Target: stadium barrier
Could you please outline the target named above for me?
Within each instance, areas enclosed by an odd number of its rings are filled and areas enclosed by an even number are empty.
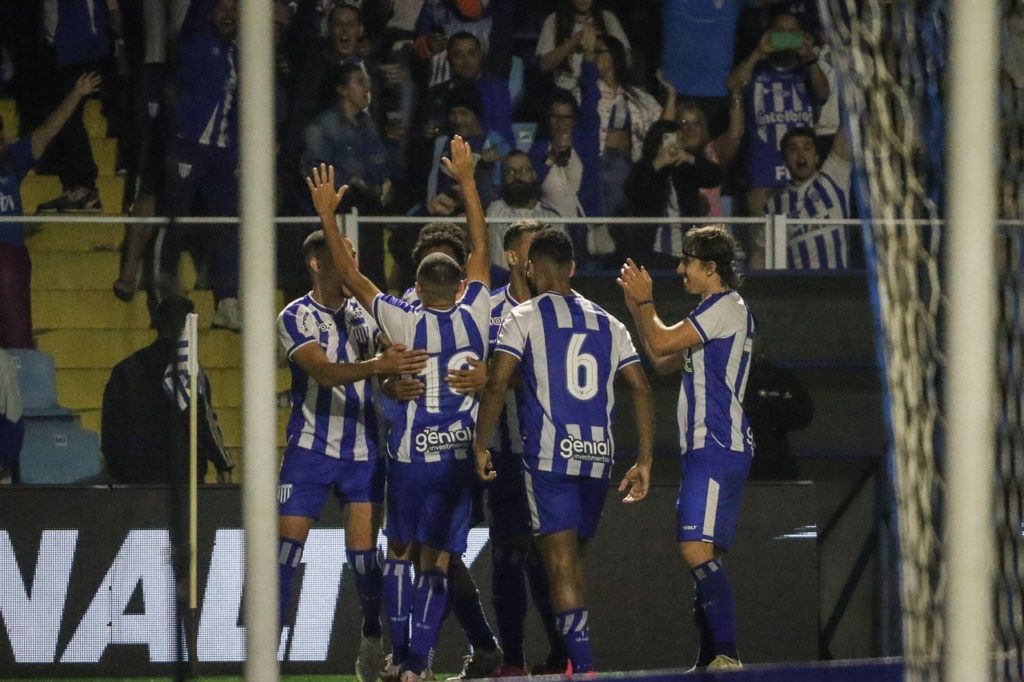
[[[0,631],[0,671],[17,677],[142,676],[169,674],[180,651],[174,636],[174,573],[172,567],[172,514],[175,498],[167,487],[23,487],[0,489],[0,614],[6,627]],[[674,536],[675,486],[655,486],[648,500],[638,505],[623,506],[612,489],[587,564],[596,660],[602,671],[688,667],[695,655],[691,580],[678,559]],[[818,589],[814,489],[810,483],[751,483],[747,489],[734,548],[727,559],[736,587],[744,658],[751,662],[811,661],[817,659]],[[295,602],[278,650],[286,673],[323,674],[351,670],[358,647],[360,617],[355,592],[345,570],[343,532],[338,511],[332,508],[315,528],[306,547]],[[200,490],[198,651],[202,673],[238,673],[245,653],[245,636],[241,621],[243,578],[243,537],[239,488],[228,486]],[[490,550],[485,526],[473,529],[466,557],[490,612]],[[454,619],[448,619],[435,660],[436,671],[457,671],[466,645]],[[534,613],[528,618],[528,657],[536,663],[545,655],[543,633]]]

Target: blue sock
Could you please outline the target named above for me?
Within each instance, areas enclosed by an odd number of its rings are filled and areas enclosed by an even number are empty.
[[[411,671],[418,675],[431,665],[432,654],[437,643],[442,623],[447,611],[448,591],[448,581],[446,575],[437,571],[428,571],[418,574],[412,613],[412,632],[409,644],[409,653],[401,669]]]
[[[524,626],[528,605],[524,569],[525,557],[523,551],[494,545],[492,553],[493,557],[492,590],[493,602],[500,639],[503,646],[505,664],[525,668],[524,641]]]
[[[585,606],[556,614],[555,624],[562,636],[572,664],[573,674],[591,672],[593,668],[592,651],[589,639],[589,611]]]
[[[280,537],[278,561],[279,567],[279,626],[283,626],[291,603],[293,578],[295,569],[301,560],[304,544],[292,539]]]
[[[699,646],[696,664],[695,665],[699,667],[706,667],[714,658],[714,647],[707,621],[699,596],[695,593],[693,610],[694,622],[699,632]]]
[[[568,654],[560,630],[557,626],[555,614],[551,603],[549,583],[546,570],[539,558],[532,554],[527,559],[525,566],[531,594],[535,606],[541,618],[549,644],[549,653],[546,663],[553,667],[563,667],[568,659]]]
[[[712,657],[723,654],[733,658],[738,658],[736,642],[735,611],[735,602],[733,592],[725,570],[720,561],[713,559],[693,569],[692,573],[696,580],[697,596],[704,613],[714,649]]]
[[[463,563],[452,561],[449,567],[448,581],[451,586],[451,609],[463,630],[473,650],[492,651],[496,648],[494,634],[487,620],[479,597],[479,593],[472,581]]]
[[[389,559],[384,564],[382,580],[382,592],[383,604],[387,615],[389,635],[392,645],[392,661],[396,666],[407,659],[409,647],[409,619],[414,599],[412,579],[412,561]]]
[[[379,638],[382,634],[380,619],[381,591],[382,587],[382,574],[376,548],[372,550],[356,551],[346,551],[347,562],[354,572],[357,593],[360,600],[363,617],[362,634],[367,637]]]

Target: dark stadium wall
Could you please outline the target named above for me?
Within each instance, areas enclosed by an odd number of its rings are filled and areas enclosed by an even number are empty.
[[[169,554],[171,494],[157,487],[21,488],[0,490],[0,614],[6,627],[0,631],[0,668],[6,676],[108,676],[169,674],[177,651],[173,634],[174,586]],[[694,658],[696,638],[691,621],[692,585],[677,556],[674,538],[675,486],[655,486],[648,500],[638,505],[622,505],[613,489],[587,563],[593,641],[597,666],[606,671],[688,666]],[[736,587],[743,658],[751,662],[815,660],[817,655],[818,587],[813,485],[803,483],[767,483],[748,486],[734,549],[726,558]],[[314,674],[351,670],[357,650],[360,618],[352,580],[346,579],[339,515],[334,510],[324,518],[307,545],[285,648],[284,672]],[[244,652],[244,633],[240,620],[243,558],[238,488],[204,488],[200,497],[199,598],[200,602],[199,655],[205,673],[238,672]],[[468,558],[490,612],[490,548],[485,527],[474,529]],[[435,671],[457,671],[466,645],[455,621],[447,621],[435,661]],[[531,612],[527,636],[529,661],[543,658],[541,625]]]

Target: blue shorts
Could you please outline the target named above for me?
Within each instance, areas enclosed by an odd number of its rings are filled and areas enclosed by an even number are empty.
[[[492,457],[492,464],[497,475],[496,479],[487,485],[489,506],[491,514],[490,535],[491,540],[509,539],[516,536],[527,535],[531,532],[530,514],[526,496],[521,455],[516,454],[494,453]]]
[[[377,457],[364,461],[340,460],[300,448],[289,448],[285,451],[279,476],[278,496],[280,516],[299,516],[318,519],[329,491],[333,491],[340,504],[355,503],[381,503],[384,496],[384,459]]]
[[[458,554],[465,553],[471,516],[474,472],[472,460],[447,458],[439,462],[423,463],[403,463],[392,460],[388,462],[385,533],[391,541],[404,544],[415,542],[436,549]]]
[[[730,546],[736,527],[744,485],[750,472],[751,460],[750,455],[717,448],[705,448],[685,453],[682,459],[683,476],[676,505],[677,515],[677,541],[705,541],[724,549]]]
[[[539,471],[528,467],[523,470],[524,484],[532,529],[535,535],[545,535],[575,529],[580,540],[588,540],[594,536],[604,505],[609,485],[607,479],[585,477]]]

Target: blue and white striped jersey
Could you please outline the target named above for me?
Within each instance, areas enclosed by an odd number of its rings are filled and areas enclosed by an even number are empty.
[[[279,338],[287,353],[292,375],[291,399],[292,411],[286,430],[288,447],[305,449],[343,460],[365,461],[376,457],[378,452],[378,431],[376,414],[372,402],[372,382],[365,380],[335,387],[322,387],[291,359],[293,354],[299,347],[309,343],[319,343],[331,362],[355,362],[372,358],[377,352],[377,327],[354,299],[349,299],[336,312],[320,304],[308,294],[287,305],[278,317],[277,323]]]
[[[784,215],[791,219],[808,218],[841,219],[849,217],[851,163],[831,153],[817,174],[801,185],[790,184],[769,201],[768,208],[774,215]],[[848,267],[849,252],[846,227],[838,225],[832,226],[823,226],[789,223],[787,231],[789,267],[800,269],[840,269]]]
[[[423,393],[417,400],[404,403],[400,414],[397,410],[388,437],[388,454],[401,462],[437,462],[444,458],[467,459],[472,445],[478,404],[477,395],[458,395],[447,386],[446,377],[449,370],[468,368],[469,358],[486,359],[490,307],[488,290],[481,281],[471,281],[457,304],[446,310],[411,305],[389,295],[379,294],[373,301],[373,314],[381,329],[393,343],[401,344],[411,349],[425,349],[429,356],[427,365],[419,379],[426,385]]]
[[[422,304],[416,291],[415,286],[411,286],[404,291],[400,300],[414,307],[418,307]]]
[[[500,415],[498,428],[490,446],[498,453],[522,455],[523,449],[523,441],[520,429],[517,403],[521,399],[514,390],[509,390],[506,399],[505,407]],[[489,354],[493,355],[497,345],[498,336],[504,319],[513,308],[520,304],[512,296],[507,285],[493,290],[490,298],[491,312],[489,338]]]
[[[609,475],[614,454],[612,427],[614,404],[613,384],[616,373],[625,366],[640,360],[624,325],[597,305],[577,294],[566,296],[549,291],[515,307],[504,319],[495,351],[508,353],[520,359],[523,391],[519,412],[524,461],[531,469],[600,479]]]
[[[754,326],[753,319],[742,298],[735,291],[727,290],[712,295],[701,302],[687,317],[701,337],[703,345],[687,349],[677,408],[681,452],[716,446],[728,450],[752,455],[753,438],[747,418],[741,406],[749,372]]]

